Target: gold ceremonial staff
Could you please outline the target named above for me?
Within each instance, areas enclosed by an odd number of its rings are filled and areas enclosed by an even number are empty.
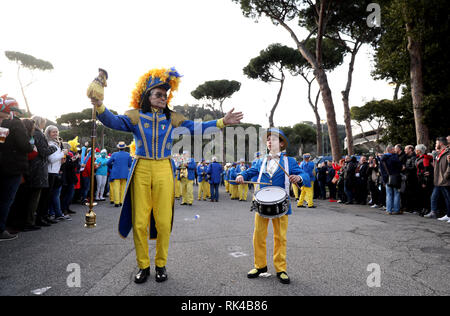
[[[95,172],[94,168],[95,152],[96,130],[96,106],[94,103],[92,110],[92,124],[91,147],[91,167],[90,196],[90,200],[87,204],[89,207],[89,212],[85,216],[85,227],[90,228],[96,227],[96,215],[93,210],[93,207],[97,204],[94,201],[94,176]],[[93,81],[89,86],[87,92],[87,96],[92,100],[99,101],[99,100],[103,101],[104,97],[104,89],[107,85],[108,73],[103,69],[99,68],[99,74]]]

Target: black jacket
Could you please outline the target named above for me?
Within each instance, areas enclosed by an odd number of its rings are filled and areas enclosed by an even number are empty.
[[[23,175],[28,172],[28,156],[27,154],[33,151],[33,147],[30,143],[30,138],[25,127],[19,118],[3,120],[1,126],[9,129],[9,134],[6,139],[5,143],[0,143],[0,175],[15,176]]]
[[[34,133],[35,146],[36,146],[38,152],[38,156],[29,162],[30,168],[29,175],[25,178],[27,186],[37,188],[45,188],[49,186],[48,181],[48,157],[58,149],[53,146],[49,146],[47,141],[44,135],[40,130],[36,129]]]

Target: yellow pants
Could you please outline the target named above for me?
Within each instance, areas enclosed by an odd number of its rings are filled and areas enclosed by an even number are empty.
[[[175,198],[177,198],[181,197],[181,184],[180,180],[176,179],[175,180]]]
[[[110,202],[114,202],[114,187],[113,182],[109,182],[109,194]]]
[[[272,219],[274,239],[273,261],[276,272],[286,271],[287,266],[286,261],[286,253],[287,237],[286,239],[288,224],[288,214],[281,217]],[[266,240],[268,233],[268,227],[269,219],[261,217],[257,212],[255,215],[255,226],[253,238],[254,256],[254,264],[255,268],[260,269],[267,266],[267,259]]]
[[[229,187],[230,185],[228,181],[226,180],[224,180],[225,185],[225,189],[228,194],[229,192]]]
[[[237,185],[232,185],[231,183],[230,187],[231,195],[231,199],[238,199],[239,197],[239,186]]]
[[[153,160],[139,159],[135,168],[133,178],[130,184],[132,204],[132,219],[134,243],[136,251],[137,263],[140,269],[144,269],[150,267],[149,248],[148,244],[150,220],[152,209],[156,225],[157,233],[155,261],[155,265],[159,267],[165,267],[167,260],[173,211],[174,193],[174,182],[170,160]]]
[[[211,194],[210,185],[208,181],[207,180],[205,186],[206,194],[206,198],[211,198]]]
[[[240,184],[238,187],[238,194],[239,200],[247,201],[248,191],[248,184]]]
[[[309,207],[313,206],[314,188],[314,181],[311,181],[311,187],[307,187],[303,186],[301,188],[301,194],[298,202],[298,206],[301,206],[305,200],[306,198],[306,203],[307,201]]]
[[[125,190],[127,179],[115,179],[113,183],[114,191],[114,202],[115,204],[119,204],[123,203]]]
[[[194,200],[193,193],[193,186],[194,180],[187,180],[189,179],[183,177],[182,179],[181,177],[181,187],[182,203],[191,204],[193,203],[193,198]]]
[[[201,200],[203,194],[203,198],[205,201],[207,197],[208,198],[209,187],[209,183],[205,180],[203,180],[203,181],[199,183],[198,198],[198,200]]]

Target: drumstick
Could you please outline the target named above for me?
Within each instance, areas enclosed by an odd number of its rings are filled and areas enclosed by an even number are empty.
[[[275,162],[285,174],[289,179],[289,175],[290,176],[286,171],[280,164],[277,160],[273,159]],[[296,182],[295,184],[300,191],[301,189],[301,188]]]
[[[270,183],[259,182],[247,181],[243,181],[243,184],[256,184],[269,185],[273,185]],[[238,182],[235,180],[228,180],[228,182]]]

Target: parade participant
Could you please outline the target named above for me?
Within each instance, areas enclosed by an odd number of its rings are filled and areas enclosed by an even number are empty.
[[[221,179],[221,175],[223,171],[223,168],[221,164],[217,162],[217,158],[213,156],[212,161],[212,163],[208,166],[207,173],[208,174],[210,178],[209,182],[211,189],[210,188],[211,194],[211,202],[218,202],[219,196],[219,187]]]
[[[105,201],[105,198],[103,196],[105,189],[107,177],[107,173],[108,169],[107,163],[109,160],[107,157],[107,151],[106,149],[102,149],[100,153],[100,157],[96,159],[95,164],[96,162],[96,168],[95,172],[97,183],[97,190],[95,198],[95,200],[100,201]]]
[[[239,194],[238,187],[239,189],[239,184],[235,182],[237,175],[236,169],[237,165],[237,163],[235,162],[233,162],[231,167],[229,171],[230,190],[231,196],[231,200],[238,200],[239,198]]]
[[[205,159],[204,160],[203,158],[201,162],[197,168],[198,181],[199,185],[198,194],[198,198],[199,202],[202,198],[203,195],[203,200],[206,201],[207,197],[207,187],[209,187],[209,185],[207,177],[207,167]]]
[[[196,164],[194,159],[189,157],[191,155],[186,150],[183,154],[183,158],[180,167],[179,177],[181,184],[181,194],[182,198],[181,205],[188,205],[192,206],[194,198],[193,195],[193,188],[195,177]]]
[[[210,184],[209,186],[210,180],[209,175],[207,175],[207,181],[208,185],[206,185],[206,197],[207,199],[211,199],[211,191]],[[211,161],[210,160],[206,160],[206,169],[208,169],[208,167],[211,163]]]
[[[288,140],[283,132],[276,128],[269,128],[267,132],[265,139],[270,156],[260,160],[254,166],[237,176],[236,181],[242,184],[244,180],[249,180],[258,175],[258,182],[271,183],[288,191],[289,189],[289,182],[294,183],[309,183],[309,177],[304,171],[300,169],[295,159],[286,156],[284,152],[288,145]],[[288,217],[292,212],[289,203],[289,210],[286,215],[272,219],[274,235],[274,254],[273,259],[274,265],[279,281],[284,284],[290,283],[290,279],[287,274],[286,251],[287,240],[286,236],[288,225]],[[255,278],[268,271],[267,266],[267,261],[266,240],[268,232],[268,227],[269,219],[263,217],[256,213],[255,216],[255,226],[253,238],[254,256],[254,268],[248,272],[248,278]],[[285,173],[279,165],[288,172],[289,178]],[[260,186],[262,189],[265,185]]]
[[[229,180],[229,169],[231,168],[231,164],[230,163],[226,163],[224,170],[224,175],[225,189],[227,193],[231,194],[230,191],[230,184],[228,180]]]
[[[297,206],[298,207],[304,207],[303,204],[306,198],[308,208],[315,208],[314,203],[313,205],[314,190],[315,168],[314,162],[310,161],[311,155],[307,153],[303,155],[303,160],[300,165],[300,169],[302,169],[308,176],[311,182],[309,186],[306,184],[303,185]]]
[[[247,200],[248,192],[248,184],[240,184],[238,187],[238,195],[239,201],[245,201]],[[248,169],[245,163],[245,159],[241,157],[240,162],[236,167],[236,173],[238,174]]]
[[[182,115],[173,111],[170,102],[173,96],[173,92],[177,90],[181,76],[173,69],[152,69],[140,78],[132,95],[132,101],[131,105],[134,109],[127,111],[125,115],[114,115],[97,100],[91,100],[97,107],[98,117],[104,125],[119,130],[132,132],[136,141],[136,158],[133,162],[128,178],[124,203],[119,220],[119,233],[124,238],[128,235],[132,227],[138,266],[139,270],[135,277],[135,283],[142,283],[146,281],[150,273],[150,264],[148,238],[156,240],[155,268],[156,272],[155,278],[157,282],[162,282],[168,279],[166,268],[170,235],[173,221],[174,189],[172,171],[170,160],[172,145],[172,128],[181,128],[186,129],[192,134],[200,130],[204,133],[207,128],[213,133],[214,127],[222,128],[229,124],[238,124],[243,117],[242,113],[230,110],[223,119],[200,123],[188,120]]]
[[[125,151],[126,147],[125,142],[121,141],[116,145],[119,151],[112,154],[111,158],[107,162],[107,166],[111,166],[111,176],[114,180],[113,184],[114,188],[114,201],[115,207],[120,207],[123,202],[125,190],[129,169],[132,163],[132,159],[129,153]]]
[[[179,173],[180,159],[179,154],[174,154],[173,157],[175,178],[174,177],[175,185],[175,199],[179,199],[181,196],[181,183],[179,179]]]

